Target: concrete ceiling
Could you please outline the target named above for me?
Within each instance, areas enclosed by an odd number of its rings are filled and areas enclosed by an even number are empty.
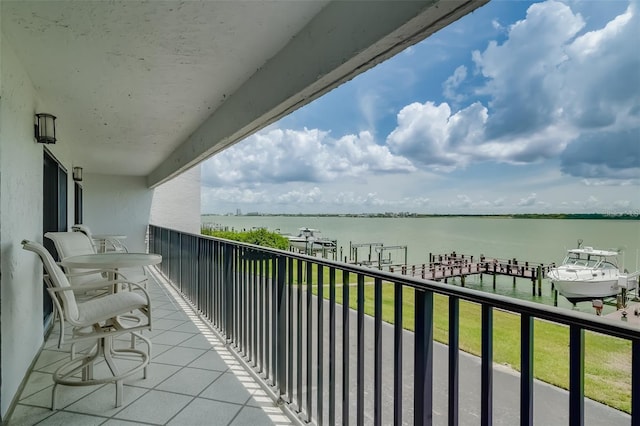
[[[20,1],[2,0],[1,5],[2,33],[24,66],[40,96],[58,118],[58,128],[73,146],[73,163],[84,167],[86,172],[146,176],[151,187],[163,182],[305,104],[478,7],[489,0],[367,1],[285,0],[237,1]]]

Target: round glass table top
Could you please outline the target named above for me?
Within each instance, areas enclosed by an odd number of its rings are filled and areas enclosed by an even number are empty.
[[[105,253],[90,254],[67,257],[60,262],[61,266],[76,268],[102,269],[109,268],[121,268],[141,266],[148,266],[157,264],[162,261],[162,256],[157,254],[143,253],[109,252]]]

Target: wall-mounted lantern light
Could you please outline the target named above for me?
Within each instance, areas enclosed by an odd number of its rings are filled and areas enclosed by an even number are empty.
[[[73,180],[78,182],[82,181],[82,175],[83,171],[82,167],[73,167],[72,171],[73,179]]]
[[[38,143],[55,144],[56,140],[55,121],[56,117],[50,114],[44,113],[36,114],[35,133],[35,137]]]

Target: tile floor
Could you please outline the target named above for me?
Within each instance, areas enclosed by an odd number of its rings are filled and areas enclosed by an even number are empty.
[[[57,349],[57,327],[52,333],[38,359],[9,421],[9,426],[28,425],[103,425],[108,426],[142,424],[147,425],[228,425],[232,426],[251,425],[289,425],[291,421],[229,351],[213,332],[196,316],[190,307],[166,282],[156,270],[152,270],[149,290],[152,300],[153,331],[145,333],[151,336],[153,345],[152,358],[147,379],[142,379],[142,373],[133,376],[125,382],[123,406],[115,408],[115,386],[111,384],[78,387],[58,386],[58,410],[51,412],[52,373],[68,356],[68,346]]]

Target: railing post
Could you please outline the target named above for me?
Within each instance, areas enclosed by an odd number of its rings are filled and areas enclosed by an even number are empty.
[[[316,371],[317,377],[317,413],[316,424],[319,426],[323,426],[324,390],[323,392],[324,378],[324,314],[323,310],[324,304],[324,269],[321,265],[317,265],[317,361]]]
[[[277,379],[280,398],[287,392],[286,369],[286,314],[285,291],[285,280],[287,272],[286,263],[286,258],[283,256],[277,256],[277,303],[276,307],[277,311],[277,352],[276,356],[277,362],[277,371],[274,375]]]
[[[584,331],[580,326],[574,325],[570,325],[569,360],[569,426],[582,426],[584,423]]]
[[[433,293],[428,291],[420,290],[415,290],[415,341],[414,394],[414,425],[431,425],[433,418]]]
[[[375,287],[374,292],[374,425],[378,426],[382,425],[382,305],[382,279],[376,278],[374,283]]]
[[[521,314],[521,372],[520,395],[520,426],[533,426],[533,347],[534,343],[533,322],[533,318],[527,314]]]
[[[232,247],[228,244],[224,244],[223,253],[223,270],[224,282],[223,286],[224,290],[224,298],[225,302],[223,306],[225,321],[223,331],[227,343],[232,337],[230,333],[232,329],[233,319],[233,302],[232,298],[233,282],[232,259]]]
[[[491,426],[493,419],[493,325],[493,309],[491,306],[482,304],[482,323],[481,338],[482,342],[481,355],[481,426]]]
[[[357,350],[356,370],[356,413],[357,425],[360,426],[364,425],[364,351],[364,337],[365,333],[364,326],[364,275],[358,273],[357,278],[357,342],[356,346]]]
[[[448,424],[451,426],[457,426],[459,421],[459,299],[454,296],[449,296],[449,354],[448,358],[449,362],[448,375],[449,390],[448,399]]]
[[[349,400],[350,388],[349,377],[350,373],[349,368],[349,349],[343,349],[342,362],[343,362],[342,369],[342,422],[344,426],[349,426]],[[342,348],[350,348],[349,329],[349,317],[350,313],[349,304],[349,274],[347,271],[343,271],[342,284],[343,282],[343,299],[342,312],[343,316],[342,321]]]
[[[640,426],[640,340],[634,339],[632,342],[632,358],[631,397],[631,413],[632,417],[631,422],[632,426]]]
[[[402,374],[403,344],[403,285],[394,282],[394,357],[393,361],[394,381],[394,425],[398,425],[402,424],[402,393],[403,385]]]

